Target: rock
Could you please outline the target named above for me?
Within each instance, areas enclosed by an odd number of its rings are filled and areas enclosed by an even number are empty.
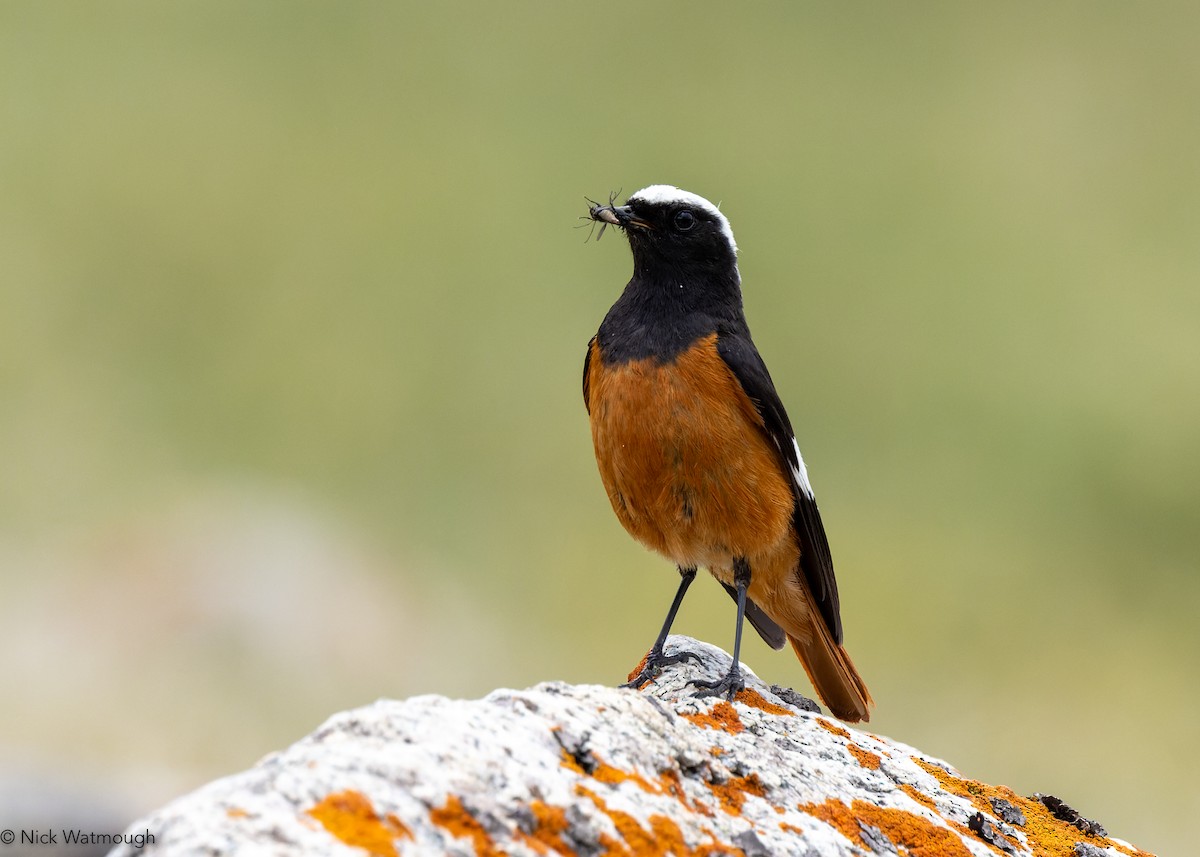
[[[898,854],[931,857],[1015,855],[1146,855],[1127,843],[1090,832],[1057,817],[1042,801],[969,779],[914,749],[807,710],[808,700],[766,685],[747,670],[745,689],[734,702],[696,698],[688,681],[722,676],[731,662],[723,651],[685,637],[671,637],[666,650],[694,652],[700,660],[669,666],[657,681],[638,691],[550,682],[523,691],[497,690],[481,700],[463,701],[434,696],[385,701],[334,716],[314,733],[244,772],[214,782],[131,825],[129,835],[149,832],[153,838],[140,853],[134,844],[119,846],[112,854],[409,855],[714,855],[826,857]]]

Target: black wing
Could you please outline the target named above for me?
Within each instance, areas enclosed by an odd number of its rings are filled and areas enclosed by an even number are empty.
[[[586,410],[590,415],[590,402],[589,375],[590,363],[592,356],[592,350],[597,337],[593,337],[588,344],[583,367],[582,386],[583,397]]]
[[[793,525],[800,543],[800,567],[834,640],[840,644],[842,640],[839,600],[829,545],[789,418],[781,402],[765,365],[747,331],[722,332],[718,338],[718,352],[735,376],[763,419],[767,433],[777,450],[781,464],[792,486],[795,503]]]

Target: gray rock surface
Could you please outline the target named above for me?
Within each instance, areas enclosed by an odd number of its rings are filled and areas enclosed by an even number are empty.
[[[666,651],[693,651],[699,660],[669,667],[657,681],[638,691],[550,682],[523,691],[499,690],[478,701],[428,696],[378,703],[334,716],[314,733],[249,770],[211,783],[129,826],[130,835],[148,831],[154,838],[143,851],[121,845],[112,854],[399,855],[740,855],[984,857],[998,855],[1144,855],[1130,844],[1083,829],[1037,800],[969,779],[917,750],[806,710],[794,693],[771,688],[746,671],[747,689],[733,702],[695,698],[690,679],[715,679],[729,668],[728,654],[686,637],[671,637]]]

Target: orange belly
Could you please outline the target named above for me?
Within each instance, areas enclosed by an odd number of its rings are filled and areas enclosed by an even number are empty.
[[[733,558],[745,556],[753,567],[789,565],[784,555],[798,555],[791,527],[794,498],[755,407],[718,354],[713,333],[666,365],[649,358],[606,367],[596,345],[589,366],[589,404],[592,434],[602,479],[617,517],[634,538],[683,567],[703,566],[728,583]]]

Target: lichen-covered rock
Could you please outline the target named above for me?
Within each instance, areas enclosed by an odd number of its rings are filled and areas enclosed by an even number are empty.
[[[667,649],[693,651],[699,660],[669,667],[658,680],[639,691],[548,682],[524,691],[498,690],[481,700],[461,701],[432,696],[386,701],[335,716],[311,735],[247,771],[212,783],[130,826],[154,835],[142,854],[401,855],[717,855],[827,857],[895,854],[928,857],[1016,855],[1144,857],[1145,852],[1103,834],[1101,828],[1053,797],[1029,798],[966,778],[914,749],[823,717],[795,693],[765,685],[747,670],[746,687],[733,702],[695,698],[689,679],[715,679],[729,668],[729,655],[686,637],[671,637]],[[112,852],[121,855],[140,853],[127,846]]]

